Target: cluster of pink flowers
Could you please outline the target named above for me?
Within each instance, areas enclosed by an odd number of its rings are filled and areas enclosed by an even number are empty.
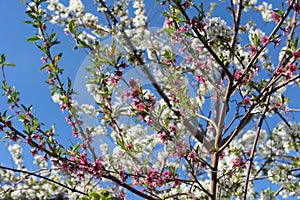
[[[194,16],[190,22],[191,28],[195,28],[199,30],[200,32],[204,32],[205,28],[206,25],[204,21],[200,20],[195,17]]]
[[[146,118],[154,108],[156,102],[155,97],[151,94],[142,93],[142,90],[138,83],[138,80],[131,79],[129,83],[130,89],[130,93],[129,91],[130,97],[130,99],[133,101],[131,105],[131,110],[137,114],[142,121],[147,123],[149,126],[152,122],[152,120],[150,117]],[[127,97],[127,93],[126,91],[126,95]]]

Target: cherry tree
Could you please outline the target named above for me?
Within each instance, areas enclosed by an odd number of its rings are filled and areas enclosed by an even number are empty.
[[[208,1],[172,0],[149,2],[141,0],[119,0],[113,1],[95,0],[95,13],[88,12],[81,0],[70,0],[68,6],[58,0],[26,0],[28,19],[24,22],[34,27],[34,35],[28,39],[43,53],[41,68],[48,76],[47,82],[53,100],[66,118],[66,126],[71,126],[71,145],[62,140],[59,132],[54,125],[47,128],[35,114],[34,106],[25,106],[20,100],[22,95],[5,78],[5,67],[15,65],[6,61],[6,56],[1,54],[0,64],[2,68],[2,90],[7,99],[8,109],[1,112],[0,125],[1,141],[7,144],[17,168],[0,165],[1,188],[0,194],[9,199],[44,199],[55,198],[84,199],[124,199],[128,198],[159,199],[270,199],[284,197],[300,196],[299,171],[300,125],[297,119],[297,95],[293,94],[298,91],[300,50],[298,34],[300,3],[296,0],[277,2],[258,2],[254,0]],[[88,64],[85,71],[78,74],[86,78],[83,88],[88,94],[89,102],[81,100],[82,95],[71,78],[65,80],[63,74],[64,70],[60,65],[65,49],[61,46],[55,31],[63,31],[67,37],[74,42],[74,49],[82,49],[87,55]],[[150,27],[146,7],[148,3],[161,13],[162,26],[158,28]],[[29,146],[32,157],[39,170],[31,171],[25,166],[23,151],[24,146]]]

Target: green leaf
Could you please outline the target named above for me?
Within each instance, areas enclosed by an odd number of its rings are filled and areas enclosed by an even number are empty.
[[[50,43],[56,36],[56,33],[52,33],[49,38]]]
[[[0,54],[1,55],[0,58],[0,64],[4,64],[4,63],[6,59],[6,55],[4,54]]]
[[[75,35],[76,35],[75,21],[73,20],[71,20],[68,25],[68,27],[71,33]]]
[[[34,24],[34,22],[27,20],[25,20],[24,23],[27,24]]]
[[[117,144],[122,148],[120,149],[126,150],[125,147],[125,145],[120,141],[117,142]]]
[[[5,65],[8,66],[15,67],[16,65],[15,64],[10,62],[6,62]]]
[[[68,78],[68,92],[70,92],[72,84],[72,82],[70,78]]]
[[[37,36],[33,36],[27,39],[28,42],[35,42],[39,40],[40,40],[40,36],[36,35]]]
[[[43,65],[40,69],[41,71],[48,67],[49,65],[50,64],[47,64]]]
[[[80,147],[80,143],[78,143],[74,148],[73,146],[73,151],[76,152]]]

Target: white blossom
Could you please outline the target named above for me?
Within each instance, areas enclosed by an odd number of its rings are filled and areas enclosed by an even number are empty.
[[[261,11],[261,14],[264,21],[268,22],[272,21],[272,4],[268,4],[267,2],[263,2],[262,4],[256,7],[257,9]]]

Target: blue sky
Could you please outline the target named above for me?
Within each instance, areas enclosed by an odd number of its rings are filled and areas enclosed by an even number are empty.
[[[45,82],[47,79],[47,73],[40,71],[40,67],[43,65],[40,59],[42,55],[41,51],[36,47],[34,43],[30,43],[25,40],[34,35],[35,29],[30,25],[24,24],[23,21],[28,19],[25,13],[26,9],[26,6],[18,0],[12,0],[6,1],[0,0],[0,53],[5,53],[8,61],[15,63],[17,67],[7,67],[5,71],[7,80],[10,85],[14,85],[20,93],[21,104],[22,103],[27,106],[34,104],[34,109],[41,122],[45,123],[45,127],[50,128],[54,122],[61,135],[66,135],[62,138],[66,139],[70,137],[70,128],[65,122],[64,115],[62,115],[57,104],[52,101],[48,86]],[[63,42],[55,48],[55,51],[64,53],[60,64],[65,67],[65,72],[69,77],[74,78],[81,63],[86,56],[81,50],[73,51],[73,44],[70,38],[65,37],[61,29],[58,32],[58,39]],[[4,156],[1,155],[0,162],[10,164],[12,163],[7,148],[0,142],[0,149],[2,153],[5,152]],[[5,97],[0,97],[0,112],[8,108]],[[31,155],[24,155],[28,158],[24,160],[31,160]],[[26,149],[24,149],[24,153],[26,153]]]

